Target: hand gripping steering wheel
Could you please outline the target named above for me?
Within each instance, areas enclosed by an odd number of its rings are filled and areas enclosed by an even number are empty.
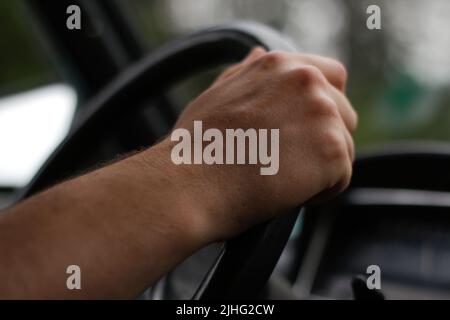
[[[87,146],[100,139],[102,129],[115,122],[123,120],[125,115],[134,111],[143,100],[159,94],[179,80],[202,70],[222,64],[239,61],[255,46],[261,46],[269,50],[295,51],[295,47],[279,33],[263,25],[246,22],[239,22],[205,30],[183,38],[163,47],[128,69],[112,82],[86,105],[67,137],[52,155],[23,193],[22,199],[30,196],[74,174],[77,169],[76,159],[88,151]],[[293,208],[291,211],[268,222],[254,227],[240,236],[225,243],[216,261],[202,282],[193,298],[198,299],[233,299],[256,298],[269,278],[285,246],[297,218],[299,208]]]

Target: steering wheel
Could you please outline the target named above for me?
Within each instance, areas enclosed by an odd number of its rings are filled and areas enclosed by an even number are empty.
[[[270,28],[259,24],[247,22],[238,22],[201,31],[176,41],[156,51],[124,72],[86,105],[67,137],[56,150],[22,194],[20,198],[26,198],[74,174],[77,169],[76,160],[100,140],[106,128],[110,128],[112,124],[120,122],[136,109],[143,100],[153,96],[157,96],[176,82],[190,75],[210,67],[241,60],[253,46],[261,46],[269,50],[295,51],[295,48],[289,40]],[[286,244],[301,208],[295,208],[269,222],[256,226],[240,236],[224,244],[216,261],[202,282],[193,298],[198,299],[231,299],[256,298],[269,278]]]

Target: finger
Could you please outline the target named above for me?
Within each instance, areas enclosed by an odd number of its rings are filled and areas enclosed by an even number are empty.
[[[261,56],[267,52],[263,47],[258,46],[251,50],[251,52],[239,63],[233,65],[227,69],[219,76],[215,82],[219,82],[232,76],[236,74],[240,71],[247,65]]]
[[[305,64],[309,64],[314,66],[321,70],[327,79],[329,83],[335,87],[342,92],[345,92],[347,79],[347,73],[346,69],[343,64],[336,60],[329,58],[316,55],[308,54],[294,54],[297,60]]]
[[[326,77],[320,69],[315,66],[309,65],[304,65],[300,68],[306,69],[310,69],[310,71],[313,71],[316,76],[316,80],[319,84],[320,89],[321,87],[320,93],[327,97],[329,99],[333,101],[337,108],[337,110],[344,123],[346,127],[349,132],[354,132],[357,127],[358,119],[357,115],[355,111],[351,105],[345,94],[340,91],[332,85],[327,81]]]
[[[355,150],[353,138],[348,130],[344,128],[343,132],[345,140],[346,140],[347,149],[350,161],[353,163],[353,162],[355,159]]]
[[[340,114],[349,132],[353,132],[356,130],[358,123],[358,117],[356,112],[352,106],[348,99],[343,93],[332,86],[329,87],[329,92],[332,98],[336,103]]]
[[[247,56],[242,62],[243,63],[248,63],[256,59],[267,52],[268,51],[264,48],[260,46],[256,46],[258,47],[253,48]]]

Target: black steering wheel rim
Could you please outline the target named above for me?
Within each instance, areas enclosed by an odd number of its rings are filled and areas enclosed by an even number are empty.
[[[132,67],[116,79],[94,98],[90,101],[66,138],[51,156],[19,198],[22,200],[68,177],[73,174],[73,159],[85,149],[86,141],[95,141],[98,135],[98,128],[130,110],[124,110],[125,106],[130,107],[136,105],[140,99],[157,94],[182,78],[214,65],[237,61],[243,58],[252,47],[259,45],[271,50],[295,51],[295,46],[280,34],[270,28],[256,23],[238,22],[205,30],[176,41],[160,49]],[[290,235],[300,209],[294,208],[285,214],[267,223],[255,227],[238,237],[226,243],[214,265],[195,294],[194,299],[229,299],[256,298],[270,276]],[[205,54],[209,59],[204,59]]]

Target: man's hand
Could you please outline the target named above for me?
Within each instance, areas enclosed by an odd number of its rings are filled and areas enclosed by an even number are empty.
[[[341,191],[348,185],[351,175],[354,150],[351,133],[356,127],[357,117],[344,94],[346,79],[345,68],[336,61],[312,55],[276,52],[268,53],[258,47],[243,61],[224,72],[210,88],[189,105],[175,126],[192,130],[193,121],[202,120],[205,127],[224,129],[280,129],[280,163],[278,175],[261,176],[256,165],[175,165],[171,160],[171,151],[174,144],[169,138],[143,152],[75,179],[60,184],[13,207],[0,216],[0,298],[133,298],[191,254],[213,241],[230,238],[257,223],[270,218],[290,207],[327,198]],[[66,267],[74,264],[80,266],[82,273],[82,290],[70,291],[66,286]]]
[[[272,217],[284,209],[313,201],[326,199],[344,190],[350,181],[354,156],[354,147],[351,135],[357,124],[357,116],[344,94],[347,77],[346,71],[342,64],[334,60],[313,55],[278,52],[268,52],[256,47],[244,61],[226,70],[211,87],[189,105],[177,122],[176,127],[193,130],[193,121],[202,120],[204,129],[216,128],[222,131],[231,128],[280,129],[280,166],[278,174],[271,176],[261,176],[256,165],[191,165],[187,168],[181,168],[169,163],[172,172],[183,172],[178,179],[197,204],[197,213],[206,215],[206,226],[213,240],[228,238],[257,223]],[[173,143],[167,138],[161,145],[173,147]]]

